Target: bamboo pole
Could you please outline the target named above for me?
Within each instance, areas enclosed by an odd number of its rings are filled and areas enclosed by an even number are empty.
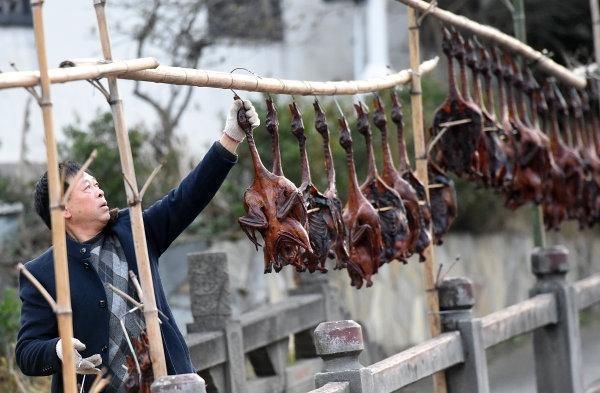
[[[425,185],[429,185],[426,151],[426,145],[423,122],[421,75],[418,70],[420,61],[419,34],[416,11],[409,7],[407,11],[408,20],[410,65],[412,69],[411,104],[412,127],[414,139],[416,172],[417,178]],[[439,311],[439,304],[434,272],[437,270],[434,252],[433,242],[423,251],[426,259],[424,263],[424,281],[426,292],[426,297],[429,327],[431,336],[435,337],[441,333],[441,327]],[[447,389],[445,375],[442,371],[433,375],[433,385],[435,393],[445,393]],[[429,187],[425,187],[426,197],[429,203]]]
[[[599,0],[590,0],[590,4],[592,23],[595,60],[597,67],[600,67],[600,13]]]
[[[423,0],[396,0],[410,7],[420,11],[425,12],[434,17],[439,19],[443,22],[468,31],[503,47],[508,50],[517,54],[535,64],[538,68],[560,80],[564,83],[579,89],[585,88],[586,82],[585,78],[579,77],[566,68],[558,64],[538,51],[510,36],[492,27],[480,24],[466,18],[431,5]]]
[[[63,83],[73,81],[103,78],[109,76],[117,76],[124,73],[158,67],[159,63],[155,58],[141,58],[101,64],[89,64],[79,65],[69,68],[58,68],[48,70],[48,76],[51,84]],[[0,73],[0,89],[4,89],[22,87],[32,87],[37,86],[40,82],[40,75],[39,71],[20,71],[18,72],[10,72]]]
[[[513,0],[514,10],[512,13],[514,31],[514,35],[516,39],[525,44],[527,43],[526,35],[526,31],[525,14],[524,0]]]
[[[118,90],[117,79],[111,75],[108,79],[110,97],[109,102],[112,111],[119,150],[120,160],[125,180],[125,186],[128,199],[130,203],[130,212],[136,259],[144,298],[140,299],[144,305],[143,312],[145,319],[150,348],[150,357],[152,362],[154,377],[156,379],[167,375],[164,351],[159,323],[158,314],[145,234],[142,212],[142,208],[137,185],[133,160],[127,127],[125,121],[123,106]],[[106,61],[112,61],[112,52],[105,11],[105,0],[92,0],[96,13],[103,55]]]
[[[17,266],[17,270],[27,278],[33,286],[37,289],[44,298],[51,308],[54,313],[56,313],[58,308],[56,302],[42,285],[27,269],[21,262]]]
[[[600,8],[598,4],[599,0],[590,0],[590,5],[592,22],[593,32],[594,52],[595,56],[596,70],[600,70]]]
[[[412,70],[403,70],[397,73],[379,78],[367,80],[341,81],[329,81],[325,82],[313,81],[288,80],[272,78],[262,78],[252,75],[243,75],[203,70],[164,66],[160,66],[157,68],[123,74],[118,78],[160,83],[191,86],[230,89],[277,94],[304,95],[325,95],[329,96],[340,95],[350,95],[373,92],[410,82]],[[440,59],[436,57],[422,63],[418,68],[421,74],[427,73],[434,69]]]
[[[513,10],[511,10],[513,21],[514,32],[515,38],[524,43],[527,43],[524,0],[513,0]],[[534,205],[532,213],[532,225],[534,245],[536,247],[546,247],[546,237],[543,212],[543,207],[540,205]]]
[[[42,113],[45,136],[48,171],[49,202],[51,214],[52,237],[56,294],[56,311],[59,333],[63,348],[62,373],[64,391],[70,393],[76,393],[76,379],[73,349],[73,331],[69,276],[67,260],[65,223],[63,214],[64,206],[61,202],[62,196],[62,186],[58,172],[57,149],[54,132],[53,117],[45,42],[42,8],[43,0],[32,0],[31,3],[34,27],[34,32],[40,75],[41,97],[39,103]]]
[[[157,60],[153,58],[136,59],[104,63],[99,60],[93,59],[93,64],[89,64],[90,58],[83,62],[79,59],[69,60],[76,66],[69,68],[49,69],[49,79],[53,84],[115,76],[121,79],[126,79],[169,84],[254,91],[277,94],[312,95],[352,95],[373,92],[410,82],[412,70],[402,70],[394,74],[375,79],[346,81],[305,81],[270,78],[259,78],[255,76],[239,75],[214,71],[164,66],[159,66]],[[21,71],[0,73],[0,89],[36,86],[39,82],[39,71]],[[437,65],[440,60],[436,57],[422,63],[419,68],[419,72],[423,74],[431,72]]]

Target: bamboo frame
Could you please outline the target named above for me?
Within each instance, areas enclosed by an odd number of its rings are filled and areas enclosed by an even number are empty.
[[[566,68],[558,64],[538,51],[514,38],[492,27],[477,23],[465,17],[454,14],[422,0],[395,0],[404,4],[413,9],[415,9],[437,18],[443,22],[468,31],[499,45],[519,55],[533,63],[540,69],[553,76],[564,83],[579,89],[585,88],[586,84],[586,80],[576,75]]]
[[[135,59],[118,61],[102,64],[84,64],[69,68],[57,68],[48,70],[49,79],[51,84],[55,84],[81,80],[96,79],[111,76],[120,75],[124,73],[158,67],[159,63],[156,59],[150,57]],[[34,87],[40,84],[40,71],[21,71],[19,72],[10,72],[0,73],[0,89],[5,89],[23,87]]]
[[[36,37],[40,61],[40,71],[0,73],[0,89],[19,87],[31,88],[40,83],[42,87],[42,97],[40,101],[47,131],[47,142],[54,141],[49,90],[50,84],[107,77],[110,95],[108,99],[113,112],[126,190],[131,204],[132,228],[135,241],[135,249],[143,292],[149,296],[142,299],[151,348],[151,355],[155,377],[167,375],[158,317],[141,211],[141,198],[145,187],[138,193],[130,147],[117,85],[117,77],[162,83],[211,87],[285,94],[312,95],[351,95],[376,91],[410,82],[413,77],[413,70],[403,70],[397,73],[376,79],[357,81],[323,82],[274,79],[172,67],[161,67],[153,72],[149,68],[158,68],[158,63],[153,57],[113,62],[103,0],[94,0],[105,63],[81,64],[81,60],[76,60],[73,68],[48,69],[44,50],[37,28]],[[67,271],[64,275],[57,273],[57,287],[69,297],[69,307],[64,306],[63,294],[59,296],[56,308],[60,325],[71,321],[69,335],[62,340],[67,347],[72,340],[72,323],[70,305],[70,290]],[[57,260],[63,253],[66,267],[66,255],[64,221],[54,226],[54,217],[64,209],[64,196],[58,199],[51,198],[53,221],[53,242],[55,246]],[[67,350],[64,362],[65,389],[69,392],[74,389],[73,384],[66,381],[69,371],[68,362],[73,363],[72,354]],[[438,63],[437,57],[418,66],[418,75],[431,71]],[[49,177],[59,180],[57,171],[50,168],[52,162],[56,162],[56,144],[53,152],[49,148]],[[35,18],[41,27],[41,0],[31,0]],[[55,234],[62,235],[63,244],[61,253],[60,241],[54,239]],[[71,368],[75,377],[74,363]]]
[[[57,148],[54,132],[54,127],[46,51],[42,6],[42,0],[31,0],[35,40],[38,59],[41,91],[41,97],[38,102],[42,111],[43,122],[45,134],[48,174],[49,202],[51,214],[53,252],[56,293],[56,313],[59,333],[63,348],[73,348],[73,332],[69,277],[67,259],[65,223],[63,214],[64,208],[61,203],[62,195],[62,188],[58,171]],[[64,391],[68,393],[76,393],[77,385],[73,350],[63,350],[62,373]]]
[[[154,377],[156,379],[167,375],[167,371],[154,290],[143,221],[141,201],[135,199],[139,195],[128,132],[124,115],[123,104],[120,98],[116,77],[108,76],[108,83],[110,95],[108,101],[111,107],[117,139],[122,170],[125,179],[130,179],[124,184],[128,200],[136,202],[130,205],[131,226],[133,235],[136,259],[144,298],[140,298],[144,306],[143,310],[149,342],[150,357],[152,362]],[[112,51],[105,11],[105,0],[94,0],[93,2],[96,14],[103,56],[106,61],[112,61]]]
[[[410,65],[413,71],[411,81],[411,107],[412,125],[414,140],[416,172],[417,177],[425,186],[427,203],[430,199],[428,169],[426,152],[427,148],[426,144],[423,121],[422,91],[421,84],[421,73],[417,71],[420,61],[419,34],[416,11],[409,7],[407,11],[409,35],[409,47]],[[424,265],[424,281],[430,334],[433,338],[441,333],[441,326],[439,310],[439,302],[434,273],[437,269],[432,239],[431,243],[424,251],[425,260]],[[442,371],[433,375],[433,389],[435,393],[447,393],[445,375]],[[430,233],[432,228],[430,223]]]
[[[119,75],[119,79],[125,79],[179,85],[231,89],[277,94],[302,95],[324,95],[328,96],[341,95],[350,95],[373,92],[410,82],[412,77],[412,70],[403,70],[397,73],[376,79],[347,81],[329,81],[325,82],[313,81],[288,80],[272,78],[262,78],[252,75],[239,75],[228,73],[204,70],[164,66],[160,66],[155,69],[148,69],[141,71],[127,73]],[[428,73],[436,67],[439,58],[435,57],[422,63],[417,69],[420,74]]]

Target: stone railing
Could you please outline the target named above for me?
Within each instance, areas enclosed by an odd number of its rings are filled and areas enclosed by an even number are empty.
[[[317,389],[310,392],[386,393],[395,391],[439,371],[444,371],[449,392],[463,392],[486,393],[490,392],[486,355],[486,349],[511,338],[529,332],[533,332],[533,342],[537,391],[547,393],[585,393],[600,392],[600,383],[596,382],[584,390],[578,314],[580,310],[600,302],[600,274],[571,284],[567,283],[565,277],[568,270],[568,250],[562,246],[535,250],[531,259],[532,270],[537,279],[531,291],[532,298],[481,318],[474,318],[472,312],[475,302],[472,282],[465,278],[446,279],[438,287],[443,330],[441,335],[369,366],[359,364],[358,357],[364,347],[360,325],[352,321],[324,322],[315,331],[317,351],[324,361],[323,370],[314,377]]]
[[[291,291],[283,302],[264,306],[235,316],[233,312],[226,255],[222,253],[197,253],[188,255],[189,279],[192,315],[195,321],[187,325],[188,335],[186,339],[194,365],[206,383],[207,392],[230,393],[305,392],[314,388],[314,375],[322,369],[322,361],[314,348],[313,331],[321,322],[343,318],[344,314],[333,290],[328,284],[326,277],[319,273],[301,275],[301,281],[297,289]],[[294,338],[295,362],[288,364],[290,337]]]

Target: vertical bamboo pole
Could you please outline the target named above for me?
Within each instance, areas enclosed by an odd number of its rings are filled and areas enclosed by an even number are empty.
[[[514,32],[515,38],[524,43],[525,45],[527,42],[526,34],[525,13],[524,0],[513,0],[513,7],[514,9],[512,13]],[[546,237],[542,206],[533,206],[532,217],[532,221],[534,246],[539,247],[546,247]]]
[[[525,13],[524,0],[513,0],[513,4],[514,10],[512,14],[514,31],[514,36],[520,41],[526,44],[526,34]]]
[[[50,91],[50,82],[48,74],[42,7],[43,0],[31,0],[36,48],[40,74],[41,96],[39,103],[42,113],[45,136],[48,172],[49,201],[51,216],[54,268],[57,303],[57,315],[59,334],[62,341],[63,351],[62,374],[64,391],[70,393],[76,393],[76,379],[72,339],[73,335],[72,316],[66,246],[66,236],[62,200],[62,187],[58,167],[56,142],[54,132],[52,105]]]
[[[428,174],[426,152],[426,145],[423,122],[421,78],[419,71],[420,58],[419,39],[419,27],[417,22],[416,11],[408,6],[407,11],[408,19],[410,66],[412,70],[411,89],[411,111],[416,163],[417,178],[425,185],[427,202],[429,201]],[[424,263],[424,280],[426,292],[426,298],[430,333],[432,337],[439,335],[441,331],[439,311],[439,305],[434,273],[437,269],[432,242],[424,252],[426,259]],[[447,389],[444,372],[440,372],[433,375],[433,385],[435,393],[446,393]]]
[[[597,67],[600,67],[600,13],[599,0],[590,0],[590,5],[592,21],[593,33],[594,50],[595,56],[595,60]]]
[[[600,70],[600,13],[599,0],[590,0],[590,5],[592,21],[593,34],[594,50],[596,67]],[[596,81],[592,81],[592,83],[597,83]]]
[[[123,105],[119,95],[116,77],[108,77],[109,93],[110,93],[109,102],[112,111],[117,139],[122,170],[126,180],[125,185],[128,200],[131,201],[130,212],[136,259],[143,293],[144,314],[150,346],[150,354],[153,367],[154,378],[156,379],[167,375],[164,351],[159,323],[155,296],[145,234],[142,212],[142,208],[138,190],[129,138],[124,116]],[[104,58],[108,61],[112,61],[112,52],[105,11],[105,0],[93,0],[96,13],[101,44]]]

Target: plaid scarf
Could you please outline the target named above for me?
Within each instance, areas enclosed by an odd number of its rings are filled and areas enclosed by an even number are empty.
[[[117,237],[113,235],[106,234],[100,236],[91,247],[90,260],[105,288],[107,300],[107,306],[110,311],[109,324],[109,340],[108,367],[113,375],[110,384],[104,392],[111,393],[125,392],[123,383],[127,376],[125,356],[131,353],[126,338],[120,323],[120,319],[124,320],[125,327],[130,337],[138,337],[143,330],[144,322],[139,311],[127,314],[128,310],[135,307],[121,296],[110,289],[109,284],[126,293],[134,299],[138,299],[135,289],[128,275],[128,265],[121,245]]]

